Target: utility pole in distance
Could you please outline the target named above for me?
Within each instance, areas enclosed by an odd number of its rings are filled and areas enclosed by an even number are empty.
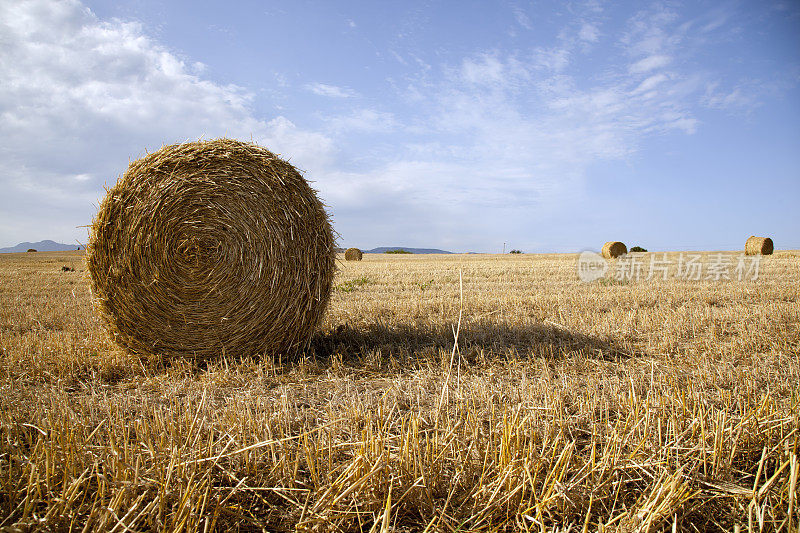
[[[504,241],[503,246],[503,254],[505,254],[506,243]]]

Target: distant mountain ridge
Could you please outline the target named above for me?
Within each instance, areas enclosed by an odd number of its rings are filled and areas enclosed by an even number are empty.
[[[50,251],[70,251],[79,249],[83,250],[85,247],[81,245],[75,244],[72,245],[60,243],[50,240],[44,240],[35,243],[29,242],[24,242],[12,247],[0,248],[0,253],[12,253],[27,252],[28,249],[34,249],[39,252]]]
[[[397,246],[395,247],[380,247],[374,248],[370,250],[364,250],[364,253],[384,253],[388,251],[399,250],[404,250],[416,254],[452,254],[452,252],[446,251],[439,249],[416,248]]]

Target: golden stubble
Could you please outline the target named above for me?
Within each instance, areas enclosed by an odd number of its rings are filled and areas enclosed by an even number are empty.
[[[307,355],[287,361],[256,357],[197,360],[133,356],[113,346],[93,312],[82,253],[2,254],[0,264],[0,527],[130,531],[159,530],[501,531],[565,529],[595,531],[796,530],[800,514],[797,498],[800,383],[800,253],[780,251],[761,260],[758,280],[681,280],[677,278],[580,282],[576,273],[577,255],[364,255],[362,262],[345,262],[341,255],[328,311]],[[628,254],[646,265],[653,254]],[[708,263],[717,252],[701,254]]]

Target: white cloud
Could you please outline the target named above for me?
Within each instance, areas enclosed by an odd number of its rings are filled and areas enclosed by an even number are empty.
[[[689,117],[683,117],[679,116],[667,124],[671,128],[681,130],[687,134],[695,134],[699,122],[697,119]]]
[[[624,32],[620,40],[629,55],[637,57],[660,55],[678,45],[684,38],[689,26],[683,25],[672,28],[678,22],[678,14],[662,5],[655,4],[652,8],[638,12],[628,21],[628,30]]]
[[[397,121],[394,114],[373,109],[362,109],[355,109],[352,113],[346,115],[342,115],[326,118],[326,122],[331,130],[338,133],[347,132],[388,132],[394,129],[397,125]]]
[[[395,59],[397,62],[407,67],[408,63],[397,51],[391,49],[390,48],[389,52]]]
[[[599,14],[603,13],[603,8],[601,4],[598,0],[588,0],[583,2],[580,6],[580,10],[584,13],[588,13]]]
[[[664,67],[670,63],[672,59],[669,55],[657,55],[651,55],[637,61],[629,67],[629,72],[633,74],[640,74],[649,72],[649,71]]]
[[[514,7],[513,12],[515,19],[519,25],[528,30],[533,29],[533,25],[531,23],[530,19],[526,13],[522,9],[518,7]]]
[[[474,84],[489,84],[501,82],[504,78],[505,65],[500,62],[496,57],[488,54],[484,54],[476,58],[465,58],[461,66],[461,76],[466,82]]]
[[[192,73],[199,76],[200,75],[206,71],[207,67],[204,63],[197,61],[192,64],[191,69]]]
[[[459,82],[477,86],[502,88],[520,84],[530,77],[529,66],[512,56],[501,59],[494,53],[482,53],[472,57],[466,57],[461,63],[460,67],[455,73],[450,69],[445,68],[445,72]]]
[[[418,139],[395,146],[394,157],[365,171],[326,176],[324,191],[352,222],[360,216],[359,206],[368,201],[380,212],[402,207],[434,228],[441,215],[441,200],[466,212],[509,208],[519,215],[532,207],[538,215],[573,204],[581,197],[588,168],[600,161],[626,159],[636,152],[642,138],[667,132],[694,133],[699,123],[690,110],[692,101],[699,98],[700,83],[673,73],[656,73],[643,80],[629,77],[627,61],[618,65],[618,73],[587,87],[564,72],[570,51],[564,48],[538,52],[524,61],[512,55],[495,52],[479,53],[461,60],[456,66],[443,69],[444,79],[426,77],[415,80],[414,89],[417,120],[404,130]]]
[[[561,72],[568,66],[570,59],[570,51],[566,48],[555,48],[545,49],[539,48],[534,51],[532,62],[533,66],[539,68],[556,72]]]
[[[652,90],[660,84],[668,80],[668,78],[664,73],[660,73],[646,78],[633,92],[634,94],[646,92]]]
[[[750,82],[737,84],[733,89],[723,90],[719,88],[720,83],[712,83],[708,84],[702,103],[710,108],[738,112],[751,110],[760,105],[758,97],[775,90],[769,84],[756,82],[752,80]]]
[[[726,9],[724,6],[720,6],[708,15],[708,21],[704,24],[700,30],[701,32],[706,33],[712,32],[726,25],[731,14]]]
[[[578,36],[580,40],[588,42],[597,42],[599,38],[599,30],[596,25],[589,23],[583,23],[578,33]]]
[[[357,96],[357,93],[351,89],[315,82],[317,83],[311,83],[306,85],[305,88],[315,94],[322,96],[336,98],[349,98]]]
[[[266,120],[255,117],[251,109],[253,94],[239,86],[218,84],[200,77],[198,63],[185,61],[150,38],[138,23],[100,20],[78,1],[25,0],[17,2],[0,2],[0,117],[0,186],[5,191],[0,203],[0,228],[26,227],[28,217],[52,226],[43,237],[71,240],[86,233],[74,227],[88,223],[94,209],[91,203],[103,194],[102,183],[113,183],[131,159],[166,143],[223,136],[254,140],[286,156],[306,170],[324,167],[334,155],[331,140],[322,134],[303,130],[282,116]],[[14,240],[8,230],[3,228],[0,240]]]
[[[693,111],[704,98],[704,75],[682,71],[672,58],[680,56],[687,31],[669,11],[659,9],[634,16],[618,50],[598,66],[604,74],[590,80],[569,67],[603,38],[594,23],[569,21],[555,46],[537,48],[528,56],[496,50],[476,53],[435,71],[418,73],[410,79],[404,94],[414,107],[413,123],[398,117],[397,128],[412,138],[393,146],[390,158],[379,161],[367,170],[325,176],[322,190],[346,221],[342,233],[350,231],[366,236],[392,230],[367,221],[374,212],[410,219],[436,242],[446,242],[451,231],[464,236],[474,231],[487,239],[499,238],[505,229],[474,213],[509,213],[514,219],[531,223],[549,215],[562,218],[564,209],[589,204],[584,192],[591,168],[600,162],[626,160],[635,155],[644,138],[667,134],[693,134],[700,125]],[[455,229],[441,223],[444,216],[451,216],[462,225]],[[470,248],[468,237],[459,235],[457,248]],[[485,227],[469,226],[478,219]],[[708,103],[717,102],[709,91]]]
[[[482,55],[462,64],[471,66],[461,78],[451,78],[446,87],[436,87],[435,91],[439,96],[437,114],[439,127],[451,132],[474,131],[476,148],[484,152],[496,150],[495,156],[516,166],[528,168],[535,161],[540,163],[539,167],[581,166],[599,158],[623,158],[634,149],[640,136],[676,128],[684,130],[692,118],[689,110],[689,99],[695,86],[680,79],[674,80],[665,74],[657,74],[637,83],[624,77],[611,78],[607,83],[581,89],[576,80],[557,71],[545,76],[537,75],[538,62],[522,63],[514,58]],[[477,85],[473,82],[475,78],[492,80],[492,84]],[[660,87],[655,96],[642,94]],[[664,110],[671,114],[665,118]]]

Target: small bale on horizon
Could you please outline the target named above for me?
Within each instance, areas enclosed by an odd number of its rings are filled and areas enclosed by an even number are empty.
[[[745,255],[769,255],[773,254],[774,246],[772,239],[768,237],[762,237],[750,236],[745,243]]]
[[[609,241],[604,244],[602,248],[601,255],[605,258],[615,258],[627,254],[628,250],[625,244],[619,241]]]
[[[360,249],[353,247],[346,249],[345,256],[345,261],[361,261],[363,257],[363,253]]]

